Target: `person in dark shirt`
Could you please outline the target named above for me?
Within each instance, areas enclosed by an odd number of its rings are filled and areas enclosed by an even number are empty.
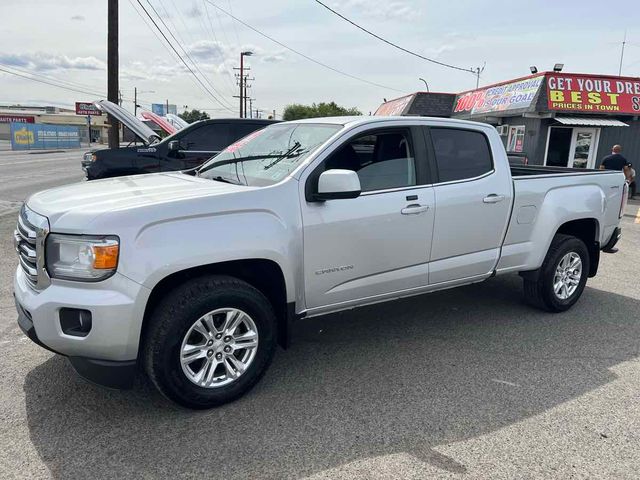
[[[600,169],[605,170],[603,169],[609,170],[624,171],[629,162],[626,159],[621,153],[622,149],[621,145],[614,145],[612,148],[612,153],[604,158],[601,163]]]

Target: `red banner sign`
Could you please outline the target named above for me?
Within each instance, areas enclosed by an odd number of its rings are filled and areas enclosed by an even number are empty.
[[[76,102],[75,105],[76,115],[83,115],[102,116],[102,111],[96,107],[93,103],[89,102]]]
[[[13,115],[8,115],[0,114],[0,123],[10,123],[14,122],[19,123],[35,123],[35,116]]]
[[[547,86],[548,106],[549,110],[577,111],[592,113],[613,113],[638,115],[640,111],[640,79],[634,78],[595,76],[572,74],[547,74]]]

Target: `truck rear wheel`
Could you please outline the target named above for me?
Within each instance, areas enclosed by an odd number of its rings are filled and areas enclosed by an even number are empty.
[[[526,300],[532,305],[553,312],[560,312],[568,310],[578,301],[585,287],[588,278],[590,257],[586,246],[583,241],[573,236],[558,234],[553,239],[542,266],[536,280],[524,279],[524,292]]]
[[[228,276],[208,276],[191,280],[172,291],[155,309],[145,339],[143,355],[146,372],[159,391],[169,399],[187,408],[202,409],[214,407],[235,400],[254,386],[265,372],[273,357],[276,345],[276,320],[271,304],[261,292],[245,282]]]

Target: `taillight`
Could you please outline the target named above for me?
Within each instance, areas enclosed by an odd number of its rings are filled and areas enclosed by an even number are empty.
[[[622,194],[622,198],[620,207],[619,216],[620,220],[623,216],[628,202],[628,193],[629,187],[628,182],[625,181],[623,187]]]

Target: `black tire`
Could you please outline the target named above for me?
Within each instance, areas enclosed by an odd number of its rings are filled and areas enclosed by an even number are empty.
[[[575,304],[583,293],[588,277],[590,265],[590,257],[586,246],[583,241],[578,238],[569,235],[557,234],[552,241],[536,281],[524,279],[524,295],[527,302],[536,307],[552,312],[562,312],[567,310]],[[555,272],[562,258],[570,252],[574,252],[579,255],[582,263],[582,273],[576,290],[566,299],[560,299],[554,291],[553,284]]]
[[[142,353],[145,370],[150,379],[160,392],[169,399],[185,407],[195,409],[205,409],[231,402],[246,393],[256,384],[267,369],[274,355],[276,344],[276,318],[271,304],[261,292],[245,282],[232,277],[215,275],[197,278],[189,281],[178,287],[159,303],[152,314],[146,334]],[[254,322],[258,332],[259,340],[255,356],[246,370],[230,384],[213,388],[206,388],[195,384],[185,375],[180,362],[180,350],[183,339],[191,327],[200,317],[218,308],[237,308],[248,314]]]

